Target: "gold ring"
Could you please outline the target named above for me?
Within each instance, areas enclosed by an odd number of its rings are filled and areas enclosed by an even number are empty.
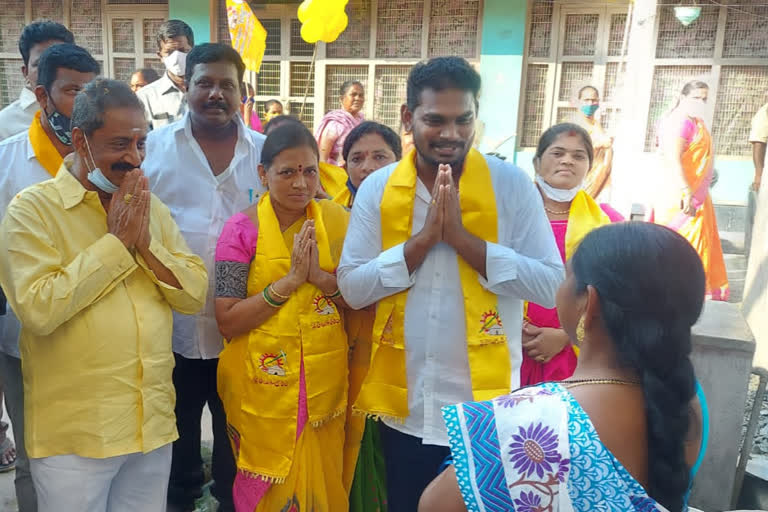
[[[125,194],[123,198],[125,203],[128,204],[130,204],[132,200],[133,196],[132,194],[128,193],[126,194]]]
[[[436,200],[433,199],[431,202],[432,205],[435,205],[436,204]]]

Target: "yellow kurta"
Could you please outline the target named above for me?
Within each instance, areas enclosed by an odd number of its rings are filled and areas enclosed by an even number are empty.
[[[27,188],[12,201],[0,228],[0,283],[22,325],[20,344],[24,377],[26,449],[30,457],[37,458],[66,454],[102,458],[153,450],[177,439],[174,412],[175,395],[171,377],[174,361],[171,348],[172,308],[187,314],[197,313],[205,301],[208,280],[206,270],[200,258],[190,252],[166,206],[153,196],[151,204],[151,252],[175,275],[183,289],[176,289],[159,281],[140,256],[134,257],[116,237],[107,232],[106,213],[96,193],[85,189],[68,171],[72,161],[68,156],[54,179]]]

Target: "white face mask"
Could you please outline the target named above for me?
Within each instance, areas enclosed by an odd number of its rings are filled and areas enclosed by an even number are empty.
[[[120,189],[109,180],[96,165],[89,144],[87,137],[85,137],[87,150],[93,165],[93,170],[89,171],[87,178],[92,184],[102,191],[108,194],[113,194]]]
[[[176,50],[171,54],[163,59],[163,63],[168,71],[177,76],[184,76],[186,67],[186,62],[187,54],[178,50]]]
[[[581,184],[571,189],[558,189],[551,186],[537,173],[535,176],[535,180],[546,197],[553,201],[564,203],[571,202],[582,188]]]

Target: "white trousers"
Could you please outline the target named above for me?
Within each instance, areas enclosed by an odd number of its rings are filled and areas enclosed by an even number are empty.
[[[30,467],[38,501],[38,512],[164,512],[166,508],[167,493],[172,454],[171,443],[146,454],[136,453],[102,459],[88,458],[72,455],[64,455],[30,459]]]

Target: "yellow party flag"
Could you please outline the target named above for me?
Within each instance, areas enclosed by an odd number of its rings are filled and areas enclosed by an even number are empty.
[[[251,10],[247,2],[243,0],[226,0],[228,26],[231,38],[231,44],[240,54],[247,69],[258,73],[265,53],[267,32]]]

